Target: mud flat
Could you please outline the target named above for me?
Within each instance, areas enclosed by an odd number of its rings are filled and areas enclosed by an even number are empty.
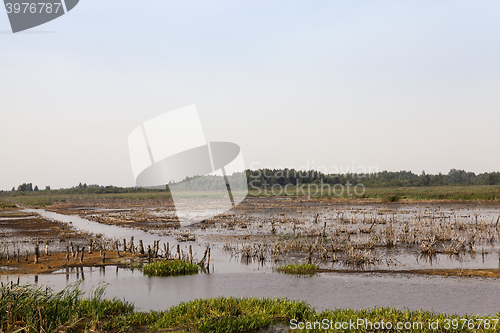
[[[116,251],[102,250],[103,245],[111,241],[100,235],[96,235],[72,228],[69,224],[42,218],[38,213],[26,212],[21,209],[0,210],[0,275],[23,274],[40,274],[49,273],[67,267],[87,267],[111,265],[124,265],[141,260],[144,256],[128,253],[121,253],[119,257]],[[94,249],[89,252],[90,243]],[[35,251],[39,252],[36,260]],[[66,254],[71,248],[71,253]]]
[[[338,199],[334,200],[279,197],[263,198],[248,198],[236,208],[222,215],[182,228],[178,222],[170,199],[133,201],[122,200],[101,201],[80,199],[72,202],[61,202],[45,207],[46,211],[71,216],[76,215],[100,225],[116,226],[133,233],[138,230],[163,240],[160,249],[170,240],[170,252],[179,244],[184,254],[191,245],[194,251],[203,251],[207,243],[211,244],[212,256],[219,267],[223,265],[228,272],[240,265],[270,269],[278,265],[293,263],[313,263],[319,266],[321,272],[371,272],[463,276],[499,277],[500,255],[499,233],[500,229],[500,202],[407,202],[383,203],[368,199],[354,200]],[[7,232],[9,236],[0,237],[0,249],[2,240],[21,238],[42,243],[48,241],[55,252],[64,252],[69,242],[87,247],[90,240],[96,241],[98,235],[75,230],[70,224],[58,222],[19,210],[17,214],[27,219],[15,220],[12,212],[0,215],[3,233]],[[121,243],[123,239],[102,235],[102,249],[113,251],[115,242]],[[11,219],[1,220],[10,214]],[[63,267],[59,264],[50,266]]]
[[[98,252],[84,254],[84,260],[81,262],[77,259],[72,258],[68,261],[66,261],[66,253],[54,253],[47,255],[43,255],[38,259],[38,263],[35,263],[35,255],[21,258],[19,262],[13,257],[10,261],[2,260],[0,263],[0,275],[29,274],[35,275],[51,273],[58,270],[66,268],[93,267],[115,266],[124,267],[132,263],[139,262],[144,262],[143,257],[139,256],[130,255],[119,257],[116,252],[104,251],[105,257],[105,262],[103,262],[103,256]]]

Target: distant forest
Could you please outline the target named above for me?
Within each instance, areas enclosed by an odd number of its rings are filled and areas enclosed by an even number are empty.
[[[467,185],[500,185],[500,172],[494,172],[477,174],[460,170],[452,169],[446,174],[427,174],[423,171],[420,175],[407,171],[398,171],[396,172],[386,171],[370,174],[326,174],[316,171],[297,171],[293,169],[276,170],[266,169],[258,170],[247,170],[247,176],[250,187],[258,187],[271,186],[278,184],[283,186],[287,184],[339,184],[346,185],[348,181],[351,184],[362,184],[366,187],[411,187],[434,186]]]
[[[345,186],[348,182],[353,185],[362,184],[366,187],[412,187],[435,186],[457,186],[480,185],[500,185],[500,172],[493,172],[477,174],[460,170],[452,169],[446,174],[427,174],[423,171],[420,175],[407,171],[400,171],[396,172],[386,171],[370,174],[326,174],[316,171],[299,171],[292,169],[260,169],[256,170],[246,170],[248,189],[271,187],[278,184],[282,186],[289,184],[293,185],[312,184],[341,184]],[[53,191],[64,194],[85,194],[118,193],[151,192],[162,190],[133,187],[127,188],[120,187],[80,184],[71,188],[54,190],[47,186],[42,190],[30,183],[24,183],[9,191],[0,191],[2,195],[18,193]],[[244,173],[239,173],[230,177],[242,177]],[[219,182],[214,175],[213,183]],[[197,177],[193,177],[185,180],[192,180]]]

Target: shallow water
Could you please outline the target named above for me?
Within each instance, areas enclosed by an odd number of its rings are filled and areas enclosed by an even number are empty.
[[[102,234],[106,237],[118,239],[128,239],[133,235],[136,242],[139,240],[143,240],[145,246],[152,245],[155,240],[164,243],[169,242],[172,249],[178,243],[175,237],[158,235],[137,229],[133,229],[112,225],[108,225],[88,220],[76,215],[67,215],[46,211],[42,209],[26,209],[25,212],[32,212],[40,214],[44,218],[72,224],[71,226],[81,230],[97,234]],[[231,257],[231,254],[226,251],[222,251],[220,244],[211,244],[211,262],[213,267],[217,266],[217,270],[221,272],[245,272],[259,269],[259,264],[255,262],[250,262],[244,265],[234,265],[236,259]],[[193,249],[193,255],[197,258],[201,258],[205,249],[205,245],[198,242],[180,242],[180,247],[185,251],[190,244]]]
[[[122,298],[135,303],[140,310],[161,310],[184,301],[205,297],[230,296],[281,297],[303,300],[314,306],[319,310],[335,308],[348,308],[358,309],[376,306],[391,306],[399,308],[422,309],[448,313],[493,315],[500,311],[500,279],[446,277],[434,276],[418,276],[406,274],[395,274],[387,275],[363,273],[353,274],[330,274],[324,273],[309,277],[297,277],[273,272],[271,263],[263,266],[251,261],[245,265],[227,251],[223,251],[221,243],[212,243],[211,274],[202,274],[178,277],[144,277],[141,271],[124,269],[115,267],[74,269],[63,270],[51,275],[41,275],[36,278],[36,283],[53,286],[58,290],[83,277],[82,286],[83,290],[89,290],[103,282],[108,283],[107,296]],[[46,218],[68,223],[79,229],[117,239],[133,237],[137,240],[142,239],[145,244],[152,244],[154,240],[169,242],[173,247],[177,242],[175,238],[168,236],[161,236],[135,229],[131,229],[89,221],[78,216],[71,216],[34,209],[26,212],[35,212]],[[495,254],[487,255],[484,263],[479,253],[475,259],[467,258],[458,265],[464,268],[479,267],[496,268]],[[413,266],[413,261],[419,260],[420,267],[436,267],[436,262],[421,263],[421,259],[409,253],[398,258],[403,262],[401,268],[408,269]],[[15,281],[19,278],[22,283],[35,283],[35,276],[18,276],[13,273],[8,276],[0,276],[0,281]],[[206,244],[189,242],[180,244],[182,248],[192,245],[197,258],[201,257]],[[436,258],[440,268],[447,267],[449,261],[445,255],[441,255]],[[491,218],[499,212],[495,209],[484,209],[483,214]],[[455,207],[454,212],[458,211],[469,219],[465,208],[459,209]],[[390,256],[398,256],[396,252]]]
[[[476,278],[462,279],[450,277],[428,277],[399,274],[384,276],[373,274],[321,274],[310,277],[299,277],[276,273],[263,272],[229,273],[202,274],[176,277],[144,277],[141,271],[124,269],[108,266],[104,268],[83,268],[83,274],[82,289],[89,290],[104,282],[109,284],[106,290],[106,297],[115,297],[133,302],[139,310],[162,310],[181,302],[199,298],[223,296],[248,297],[283,297],[305,301],[319,309],[347,308],[360,309],[375,306],[394,307],[402,309],[407,308],[412,310],[423,309],[439,312],[465,314],[495,315],[500,309],[500,281],[496,280]],[[59,289],[77,280],[76,270],[49,275],[41,275],[37,277],[38,284],[49,285]],[[34,283],[35,276],[20,276],[20,283]],[[17,281],[17,276],[0,276],[0,281]],[[77,277],[82,278],[80,270]]]

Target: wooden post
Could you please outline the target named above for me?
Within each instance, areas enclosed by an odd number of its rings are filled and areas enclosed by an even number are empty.
[[[180,252],[180,246],[181,245],[177,244],[177,251],[176,258],[180,260],[181,259]]]
[[[131,236],[129,248],[129,252],[134,253],[135,253],[134,243],[133,242],[134,238],[135,237]]]
[[[170,259],[170,255],[169,242],[167,242],[166,245],[166,251],[165,249],[166,255],[166,259]]]
[[[17,249],[17,262],[19,262],[20,253],[20,249]]]
[[[150,263],[151,263],[151,247],[152,246],[148,245],[147,258],[147,262]]]
[[[45,255],[49,256],[47,255],[49,255],[48,244],[48,240],[46,240],[45,245]]]
[[[207,268],[209,272],[210,257],[210,247],[208,248],[208,252],[207,267]]]
[[[73,242],[70,242],[71,257],[72,255],[74,258],[74,251]]]
[[[106,257],[105,254],[105,253],[103,250],[102,255],[102,262],[104,265]]]
[[[26,256],[25,261],[27,262],[28,261],[29,251],[30,250],[26,250]]]
[[[139,243],[139,253],[142,255],[144,255],[144,248],[142,240],[140,238]]]
[[[193,260],[192,251],[192,245],[189,245],[189,260],[191,264]]]
[[[121,257],[121,255],[119,251],[119,245],[117,240],[115,243],[116,250],[118,257]]]
[[[207,253],[209,248],[208,244],[207,247],[205,251],[202,259],[198,264],[202,266],[203,266],[206,259]]]
[[[33,263],[38,264],[39,260],[39,249],[38,244],[36,244],[35,249],[35,262]]]
[[[311,264],[312,260],[312,245],[309,245],[308,250],[307,260],[308,264]]]
[[[65,260],[66,258],[66,263],[68,263],[69,259],[69,246],[66,246],[66,256]]]
[[[123,252],[126,252],[127,250],[126,239],[123,239]]]
[[[77,244],[76,249],[76,254],[74,258],[75,261],[78,259],[80,250],[79,246]]]
[[[83,263],[84,254],[85,250],[84,252],[85,248],[83,247],[82,247],[80,259],[80,263]]]
[[[94,239],[90,239],[89,242],[89,246],[88,253],[91,254],[92,254],[93,240]]]

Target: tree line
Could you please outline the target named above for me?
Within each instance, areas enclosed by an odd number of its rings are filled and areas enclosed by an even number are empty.
[[[242,184],[241,179],[246,175],[249,189],[272,187],[276,185],[285,186],[289,184],[295,185],[310,184],[330,184],[353,185],[362,184],[366,187],[407,187],[469,185],[500,185],[500,172],[489,172],[477,174],[462,170],[452,169],[446,174],[428,174],[424,171],[420,174],[416,174],[410,171],[384,171],[376,173],[364,174],[347,173],[343,174],[326,174],[312,170],[306,171],[291,169],[259,169],[255,170],[248,170],[244,173],[236,173],[228,177],[241,180],[232,184]],[[94,184],[90,185],[79,183],[79,185],[67,189],[52,190],[50,186],[46,186],[44,191],[56,191],[62,194],[91,194],[114,193],[128,193],[162,191],[168,191],[168,187],[161,186],[154,189],[149,188],[131,187],[103,186]],[[218,180],[216,175],[195,180],[197,177],[186,178],[185,183],[189,180],[189,185],[185,185],[186,190],[217,190],[223,188],[224,181]],[[28,183],[24,183],[9,191],[0,191],[1,194],[35,192],[39,191],[38,186]]]
[[[410,171],[384,171],[376,173],[364,174],[346,173],[348,174],[325,174],[315,170],[306,171],[302,171],[291,169],[259,169],[257,170],[247,170],[247,175],[249,186],[254,188],[257,187],[261,188],[276,185],[284,186],[288,184],[300,185],[305,184],[340,184],[345,185],[348,183],[353,185],[362,184],[366,187],[410,187],[433,186],[468,185],[500,185],[500,172],[489,172],[477,174],[473,172],[467,172],[463,170],[452,169],[446,174],[428,174],[424,171],[420,174],[416,174]]]

